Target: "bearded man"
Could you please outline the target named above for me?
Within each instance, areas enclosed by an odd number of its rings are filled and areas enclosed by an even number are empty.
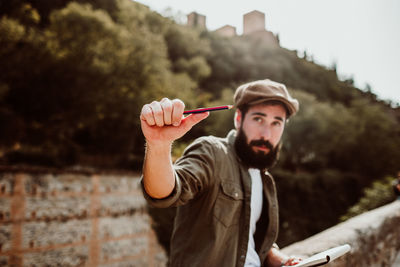
[[[275,164],[280,148],[281,140],[287,120],[297,112],[299,107],[298,101],[292,98],[284,85],[270,80],[261,80],[245,84],[237,88],[234,97],[234,102],[236,109],[234,120],[235,128],[224,138],[210,136],[198,138],[186,148],[182,157],[173,164],[171,160],[171,148],[173,141],[181,137],[195,125],[207,117],[209,113],[192,114],[184,118],[184,103],[179,99],[170,100],[166,98],[144,105],[140,116],[142,130],[146,140],[146,151],[143,169],[142,188],[144,196],[152,206],[162,208],[177,206],[177,211],[171,240],[169,266],[263,266],[276,267],[284,265],[292,266],[298,263],[300,259],[289,257],[280,252],[275,243],[278,235],[278,206],[274,179],[268,171]]]

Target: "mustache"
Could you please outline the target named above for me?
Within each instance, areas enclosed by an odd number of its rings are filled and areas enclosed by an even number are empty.
[[[258,140],[253,140],[248,144],[251,146],[263,146],[269,149],[269,150],[273,150],[273,146],[269,141],[260,139]]]

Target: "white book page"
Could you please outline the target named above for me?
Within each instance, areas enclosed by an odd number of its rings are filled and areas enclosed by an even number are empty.
[[[345,245],[344,245],[332,248],[314,255],[304,260],[302,260],[299,264],[293,265],[296,267],[309,267],[327,263],[334,260],[339,257],[350,251],[351,247],[347,244]],[[288,266],[283,266],[286,267]]]

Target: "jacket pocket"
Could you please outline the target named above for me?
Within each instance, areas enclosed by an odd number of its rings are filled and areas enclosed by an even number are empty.
[[[223,181],[220,186],[220,191],[217,198],[214,209],[214,215],[218,221],[222,223],[226,227],[234,225],[239,224],[240,213],[243,203],[244,195],[240,185],[233,182],[229,182]]]

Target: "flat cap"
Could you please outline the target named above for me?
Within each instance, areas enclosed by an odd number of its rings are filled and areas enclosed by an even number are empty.
[[[234,99],[235,107],[239,108],[244,105],[254,105],[273,100],[282,102],[286,107],[288,111],[288,117],[294,115],[299,109],[299,101],[291,97],[285,85],[268,79],[263,80],[259,80],[244,84],[238,87],[234,95]]]

